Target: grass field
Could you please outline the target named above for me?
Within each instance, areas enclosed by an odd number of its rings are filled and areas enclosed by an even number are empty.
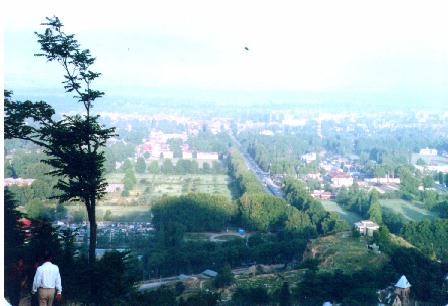
[[[392,210],[397,213],[401,214],[407,219],[413,221],[419,221],[425,219],[433,219],[438,216],[436,214],[425,209],[421,203],[415,202],[406,201],[401,199],[380,199],[380,203],[382,207],[386,207]]]
[[[368,250],[366,240],[362,237],[358,239],[353,239],[350,232],[344,232],[333,235],[319,238],[311,240],[303,257],[309,259],[314,258],[319,260],[319,268],[325,271],[333,271],[339,269],[349,273],[371,267],[376,267],[380,268],[390,260],[387,255],[383,253],[378,254]]]
[[[331,212],[335,212],[339,214],[341,218],[342,218],[348,222],[349,224],[353,224],[361,220],[361,217],[354,213],[346,210],[339,206],[340,205],[335,202],[330,200],[321,200],[322,204],[327,211]]]
[[[108,194],[104,201],[106,203],[129,202],[135,200],[140,196],[145,194],[145,199],[150,201],[155,200],[163,196],[175,196],[192,192],[198,192],[216,194],[220,194],[225,196],[231,198],[231,192],[228,187],[229,181],[229,176],[220,174],[206,175],[170,175],[136,174],[137,181],[137,185],[130,191],[130,195],[126,198],[121,196],[120,192],[112,193]],[[108,175],[107,180],[110,183],[122,183],[124,175],[123,173],[116,173]]]

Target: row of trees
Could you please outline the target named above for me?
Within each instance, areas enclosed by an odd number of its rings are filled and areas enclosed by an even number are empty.
[[[233,148],[230,152],[229,172],[233,177],[240,196],[238,201],[241,224],[246,227],[252,230],[265,231],[271,231],[275,232],[284,230],[299,233],[305,237],[312,236],[315,231],[309,216],[301,212],[293,206],[291,206],[283,199],[266,193],[263,187],[253,173],[247,167],[243,157],[237,149]]]
[[[206,162],[202,162],[200,167],[199,163],[195,160],[186,160],[180,159],[174,165],[171,160],[167,159],[163,160],[162,164],[159,163],[159,161],[151,161],[148,165],[144,159],[145,158],[139,157],[134,166],[127,158],[124,162],[120,169],[120,170],[124,172],[130,168],[134,168],[136,173],[167,174],[167,175],[174,174],[182,175],[191,174],[222,174],[226,173],[225,169],[219,161],[213,161],[212,163]]]
[[[443,219],[416,221],[409,222],[405,224],[400,234],[408,241],[422,251],[422,253],[432,259],[438,259],[447,261],[448,257],[448,220]]]
[[[231,143],[231,140],[228,134],[224,132],[222,133],[214,134],[205,127],[196,135],[188,138],[187,142],[191,151],[206,151],[211,152],[209,151],[217,152],[224,155],[227,151]]]
[[[319,200],[313,198],[306,190],[303,184],[295,179],[288,178],[284,180],[283,192],[284,191],[286,200],[295,208],[306,215],[310,221],[312,228],[316,234],[325,234],[332,233],[348,229],[350,226],[335,213],[331,213],[326,211]]]
[[[379,193],[374,190],[370,192],[366,192],[365,190],[359,188],[358,184],[354,184],[348,189],[343,186],[339,192],[336,197],[336,202],[344,208],[350,211],[354,212],[360,216],[365,219],[369,219],[379,224],[383,224],[382,215],[382,210],[381,206],[379,202]]]
[[[258,133],[248,132],[243,132],[238,137],[243,147],[254,159],[263,170],[275,174],[280,174],[297,175],[306,169],[316,171],[316,165],[307,165],[300,161],[300,156],[311,151],[317,151],[321,146],[321,142],[317,135],[302,133],[300,137],[293,135],[276,135],[275,137],[259,135]]]
[[[153,215],[153,223],[156,229],[163,232],[163,228],[167,226],[171,223],[181,224],[186,231],[194,232],[205,231],[219,231],[224,229],[236,217],[237,209],[236,205],[225,196],[200,193],[191,193],[191,194],[174,197],[164,197],[153,205],[151,210]]]

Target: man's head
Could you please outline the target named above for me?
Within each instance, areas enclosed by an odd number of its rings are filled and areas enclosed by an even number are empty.
[[[51,262],[53,259],[52,253],[50,251],[46,251],[44,254],[43,258],[44,260],[44,262]]]

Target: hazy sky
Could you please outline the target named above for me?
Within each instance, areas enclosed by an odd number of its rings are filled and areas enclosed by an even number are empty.
[[[99,86],[113,95],[124,94],[132,90],[149,91],[160,88],[166,96],[177,90],[188,90],[200,95],[201,90],[264,92],[276,91],[343,94],[347,97],[372,94],[383,98],[416,99],[422,103],[448,101],[448,7],[445,1],[338,1],[166,1],[16,1],[6,4],[4,23],[4,69],[5,87],[12,89],[17,93],[59,88],[63,71],[55,63],[47,64],[44,59],[32,56],[39,50],[33,31],[43,31],[41,24],[45,16],[57,15],[65,25],[66,32],[75,33],[82,46],[89,49],[97,57],[96,70],[103,73]]]

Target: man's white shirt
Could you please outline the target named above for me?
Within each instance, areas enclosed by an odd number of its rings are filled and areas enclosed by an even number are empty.
[[[34,279],[32,291],[33,293],[37,292],[38,288],[56,288],[57,293],[61,293],[62,291],[61,279],[58,266],[53,264],[50,262],[46,262],[38,267]]]

